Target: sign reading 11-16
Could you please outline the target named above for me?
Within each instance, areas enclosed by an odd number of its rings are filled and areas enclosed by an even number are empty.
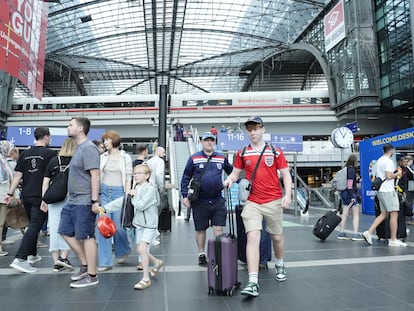
[[[303,135],[278,134],[280,135],[265,133],[263,138],[266,142],[270,143],[286,152],[303,152]],[[234,151],[239,150],[250,143],[247,133],[241,132],[233,132],[227,133],[219,132],[217,142],[219,148],[222,150],[232,150]]]

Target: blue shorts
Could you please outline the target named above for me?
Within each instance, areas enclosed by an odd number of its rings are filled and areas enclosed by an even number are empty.
[[[356,193],[353,191],[352,191],[345,190],[341,192],[342,205],[346,206],[350,205],[353,200],[354,205],[353,203],[350,207],[352,207],[356,204],[358,200],[357,199],[357,193]]]
[[[62,209],[60,222],[58,232],[59,234],[71,237],[75,237],[79,240],[83,240],[91,238],[95,238],[95,230],[96,214],[92,212],[91,205],[75,205],[67,204]]]
[[[201,199],[197,201],[191,203],[191,207],[193,211],[193,216],[195,228],[196,231],[201,231],[205,230],[211,226],[209,225],[218,226],[226,226],[226,218],[227,212],[225,204],[225,200],[222,196],[214,200],[205,200]]]

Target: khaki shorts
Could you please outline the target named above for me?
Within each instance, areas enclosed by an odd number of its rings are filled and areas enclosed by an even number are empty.
[[[246,232],[257,230],[262,230],[262,221],[264,217],[266,224],[266,231],[271,234],[283,234],[283,228],[282,226],[283,222],[283,209],[281,206],[282,199],[278,199],[264,204],[259,204],[249,201],[247,201],[243,208],[241,216],[242,217]]]

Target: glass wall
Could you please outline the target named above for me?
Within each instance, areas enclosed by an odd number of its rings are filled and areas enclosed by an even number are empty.
[[[409,0],[375,0],[375,16],[378,44],[380,67],[380,80],[381,98],[384,110],[405,106],[413,100],[413,64],[412,41],[410,26],[410,13]]]

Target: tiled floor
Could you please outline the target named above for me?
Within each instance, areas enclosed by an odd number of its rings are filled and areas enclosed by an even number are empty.
[[[99,274],[100,285],[88,288],[78,289],[70,289],[70,272],[52,272],[52,260],[46,248],[38,248],[43,260],[33,265],[40,269],[38,273],[29,275],[17,272],[9,267],[22,235],[12,230],[9,235],[17,244],[3,247],[11,253],[5,257],[0,257],[0,310],[60,311],[105,310],[170,310],[174,311],[213,310],[287,310],[291,311],[300,310],[354,310],[364,311],[383,310],[414,310],[414,277],[414,242],[413,236],[408,236],[409,248],[389,248],[382,242],[370,246],[363,242],[341,241],[336,239],[336,231],[325,242],[321,242],[311,234],[311,229],[319,215],[315,212],[308,217],[294,216],[290,214],[285,215],[286,261],[288,280],[279,284],[273,278],[273,269],[260,272],[260,296],[251,299],[241,296],[238,289],[232,297],[208,296],[207,275],[205,269],[196,265],[197,251],[194,239],[193,225],[182,220],[173,220],[173,229],[171,233],[162,233],[162,244],[153,248],[153,253],[165,260],[166,265],[163,271],[154,279],[150,288],[142,291],[133,290],[133,286],[140,278],[140,273],[135,270],[136,256],[131,255],[125,264],[116,266],[113,270]],[[365,230],[374,217],[363,215],[361,221],[361,231]],[[239,270],[239,279],[244,285],[248,275],[241,264]],[[79,264],[74,256],[70,256],[71,262]]]

